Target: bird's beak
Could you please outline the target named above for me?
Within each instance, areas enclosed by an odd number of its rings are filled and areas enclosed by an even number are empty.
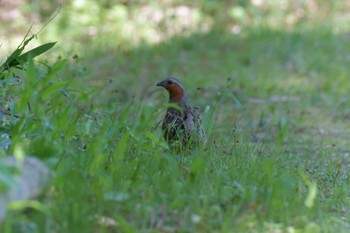
[[[165,86],[164,81],[162,81],[158,83],[155,85],[158,86],[164,87]]]

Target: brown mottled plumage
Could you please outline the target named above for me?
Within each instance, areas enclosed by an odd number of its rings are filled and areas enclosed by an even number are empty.
[[[183,86],[180,81],[174,78],[167,78],[156,85],[165,88],[169,93],[169,103],[174,105],[168,107],[165,117],[163,121],[162,128],[164,135],[165,140],[170,144],[172,144],[176,142],[181,144],[184,147],[188,145],[188,144],[193,145],[197,144],[205,140],[205,135],[201,125],[201,119],[199,114],[188,104],[187,99],[186,93]]]

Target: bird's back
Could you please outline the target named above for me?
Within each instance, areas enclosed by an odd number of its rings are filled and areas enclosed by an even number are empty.
[[[201,125],[201,120],[200,115],[196,113],[196,112],[190,105],[186,104],[181,111],[173,108],[169,108],[164,119],[163,123],[162,128],[164,132],[164,137],[170,144],[176,141],[180,141],[184,147],[189,144],[197,144],[205,138],[205,135]]]

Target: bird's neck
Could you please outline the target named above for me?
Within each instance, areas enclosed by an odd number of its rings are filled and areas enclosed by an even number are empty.
[[[169,99],[169,103],[173,103],[178,104],[178,105],[183,107],[184,106],[187,104],[187,99],[185,95],[173,95],[175,96],[170,96]]]

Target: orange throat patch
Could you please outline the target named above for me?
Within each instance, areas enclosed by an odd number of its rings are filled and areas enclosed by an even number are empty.
[[[184,96],[184,92],[182,88],[180,86],[176,85],[172,84],[174,85],[168,85],[166,89],[168,90],[170,97],[170,101],[173,102],[177,103],[182,101]]]

